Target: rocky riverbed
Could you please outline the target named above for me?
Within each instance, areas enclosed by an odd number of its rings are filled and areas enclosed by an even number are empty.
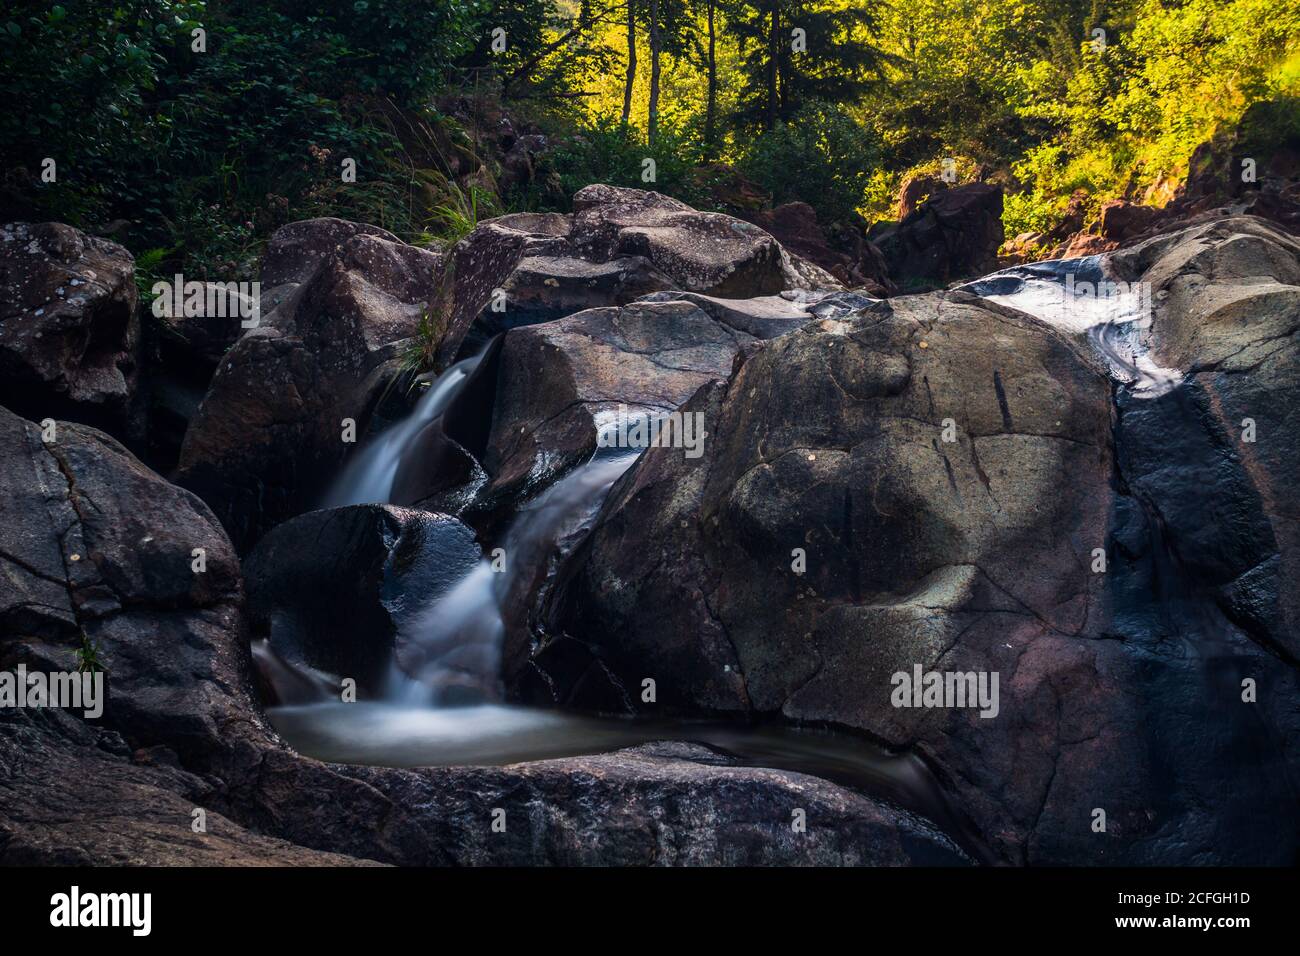
[[[140,304],[127,250],[60,224],[6,224],[0,240],[0,669],[77,670],[91,648],[109,687],[102,719],[54,708],[0,708],[0,863],[781,864],[1290,864],[1300,841],[1300,497],[1300,241],[1273,222],[1224,210],[1173,223],[1113,251],[990,276],[1001,236],[979,211],[991,197],[952,190],[934,210],[904,220],[885,244],[888,262],[920,260],[948,289],[882,298],[849,288],[758,226],[647,192],[596,185],[577,193],[572,214],[515,214],[484,222],[452,248],[415,248],[374,227],[330,218],[293,223],[276,232],[261,263],[261,321],[245,330],[236,318],[157,318]],[[898,674],[979,675],[999,694],[996,709],[899,692]],[[699,446],[609,447],[610,423],[674,421],[702,422]],[[454,760],[402,737],[399,701],[421,733],[460,734]],[[416,339],[434,367],[414,370],[406,359]]]

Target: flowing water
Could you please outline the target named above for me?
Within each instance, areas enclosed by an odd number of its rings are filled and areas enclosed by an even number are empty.
[[[452,588],[408,620],[383,699],[341,703],[335,680],[286,662],[263,642],[253,648],[260,673],[284,705],[268,709],[268,717],[287,741],[304,754],[333,762],[404,767],[510,764],[514,762],[594,755],[658,740],[699,743],[741,765],[807,773],[859,789],[930,819],[980,859],[987,857],[977,836],[960,822],[925,764],[913,755],[891,753],[859,737],[808,728],[682,721],[668,722],[590,716],[504,705],[496,692],[479,693],[497,684],[508,610],[550,578],[558,548],[583,534],[616,481],[640,454],[623,449],[615,454],[600,453],[519,509],[499,551],[484,547],[493,558],[483,560]],[[479,361],[475,357],[453,365],[429,387],[408,418],[379,435],[348,466],[331,492],[330,504],[388,503],[399,465],[421,429],[445,412]]]
[[[798,728],[775,724],[754,726],[698,721],[659,721],[590,717],[557,711],[489,704],[456,708],[441,708],[382,701],[345,704],[337,702],[274,708],[268,712],[275,728],[302,753],[329,762],[402,767],[509,765],[513,763],[594,755],[658,741],[676,741],[700,744],[740,765],[805,773],[868,793],[931,820],[978,859],[988,861],[988,854],[977,834],[956,814],[927,766],[912,754],[894,754],[866,740],[817,728]]]
[[[446,594],[426,607],[406,630],[401,669],[394,674],[389,698],[401,702],[434,706],[445,703],[442,688],[459,686],[458,677],[468,677],[473,684],[491,683],[500,666],[501,644],[505,630],[505,606],[513,594],[536,583],[536,571],[544,566],[562,537],[591,519],[615,481],[631,466],[636,455],[596,459],[580,466],[520,510],[508,532],[498,558],[484,560]]]
[[[408,417],[380,434],[349,461],[326,497],[323,507],[336,507],[355,504],[389,503],[397,470],[404,456],[423,428],[442,414],[458,392],[464,382],[477,366],[481,356],[475,356],[456,363],[430,384]]]
[[[1153,300],[1149,286],[1143,283],[1127,283],[1110,275],[1101,256],[1040,262],[999,271],[959,287],[989,300],[1022,311],[1068,334],[1083,336],[1117,381],[1129,387],[1135,398],[1155,398],[1167,393],[1182,381],[1181,372],[1161,367],[1151,354],[1148,341],[1153,315]]]

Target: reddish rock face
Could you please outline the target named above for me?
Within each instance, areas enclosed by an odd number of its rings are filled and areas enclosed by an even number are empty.
[[[871,295],[882,296],[896,292],[879,249],[857,227],[845,226],[836,231],[834,245],[818,223],[815,211],[807,203],[793,202],[772,209],[748,213],[747,218],[772,234],[786,249],[830,273],[838,282],[849,288],[862,289]]]
[[[996,268],[997,252],[1003,241],[1001,185],[973,183],[948,189],[933,195],[896,226],[886,230],[876,239],[887,264],[890,278],[904,291],[940,286],[960,278],[982,275]]]
[[[907,178],[900,186],[896,203],[895,218],[900,221],[905,219],[917,210],[921,204],[931,197],[935,197],[949,188],[948,183],[936,177],[925,175],[918,175]]]
[[[1102,204],[1100,224],[1101,234],[1107,240],[1123,241],[1136,237],[1148,229],[1159,217],[1159,211],[1152,207],[1139,205],[1122,200],[1115,200]]]
[[[136,315],[137,291],[133,279],[133,258],[124,247],[58,223],[37,224],[11,223],[0,227],[0,400],[36,419],[69,417],[111,429],[123,437],[137,438],[139,422],[133,405],[139,369],[139,325]]]

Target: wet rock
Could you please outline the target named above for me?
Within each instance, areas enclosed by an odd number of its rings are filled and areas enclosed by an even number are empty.
[[[925,820],[821,780],[792,773],[744,768],[699,747],[658,745],[607,755],[496,768],[401,770],[324,764],[287,750],[268,729],[252,699],[238,560],[215,519],[199,499],[151,474],[109,437],[82,426],[61,423],[58,443],[44,446],[34,425],[0,409],[0,499],[14,504],[12,519],[0,524],[0,668],[76,669],[75,648],[92,641],[107,672],[108,699],[102,721],[57,709],[0,711],[0,863],[11,865],[337,864],[373,861],[414,865],[487,864],[963,864],[969,859]],[[423,552],[404,565],[412,537],[430,529],[458,538],[447,520],[386,509],[359,508],[302,517],[300,531],[315,523],[323,544],[366,548],[398,574],[452,573]],[[508,836],[494,835],[484,822],[498,806],[508,813]],[[796,836],[789,825],[794,806],[806,810],[809,832]],[[337,576],[316,586],[318,602],[347,583]],[[195,544],[206,547],[206,571],[191,569]],[[205,810],[207,833],[193,832],[193,809]],[[279,572],[306,558],[289,552]],[[380,585],[388,613],[400,613]],[[260,555],[282,550],[269,539]]]
[[[893,228],[874,238],[887,262],[889,277],[904,291],[941,286],[960,278],[985,274],[996,268],[998,250],[1004,238],[1002,223],[1002,187],[994,184],[973,183],[951,188],[933,195]]]
[[[706,381],[727,376],[738,353],[762,338],[783,334],[811,318],[803,306],[778,297],[736,300],[665,291],[623,307],[587,310],[560,320],[512,329],[485,358],[445,415],[422,434],[417,451],[400,466],[394,483],[395,500],[422,507],[448,507],[449,476],[482,481],[473,504],[477,515],[498,515],[525,497],[535,494],[597,452],[600,429],[615,425],[621,409],[629,417],[669,414]]]
[[[241,550],[247,550],[267,528],[315,504],[350,448],[343,438],[349,419],[358,438],[364,435],[365,421],[387,384],[372,377],[374,370],[395,357],[402,341],[412,336],[438,287],[440,256],[375,234],[365,226],[336,244],[339,232],[350,225],[337,220],[318,220],[293,225],[290,239],[276,245],[268,265],[279,305],[226,354],[185,436],[176,478],[207,501]]]
[[[423,609],[436,601],[475,567],[482,555],[471,530],[449,516],[379,505],[358,505],[306,513],[284,523],[265,536],[245,561],[250,623],[254,634],[269,636],[272,651],[291,664],[355,680],[364,695],[381,693],[391,662]]]
[[[137,296],[132,255],[122,246],[59,223],[10,223],[0,226],[0,401],[38,421],[45,418],[68,418],[108,429],[124,438],[139,439],[142,422],[135,399],[140,359],[140,328],[136,313]]]
[[[1296,433],[1295,410],[1300,399],[1300,355],[1295,336],[1300,327],[1300,241],[1259,218],[1235,216],[1154,239],[1114,255],[1111,261],[1121,276],[1143,284],[1155,307],[1150,338],[1156,362],[1188,374],[1182,390],[1160,406],[1127,408],[1123,421],[1132,431],[1134,481],[1158,512],[1183,565],[1224,610],[1256,638],[1294,661],[1300,658],[1300,522],[1293,491],[1300,480],[1300,440]]]

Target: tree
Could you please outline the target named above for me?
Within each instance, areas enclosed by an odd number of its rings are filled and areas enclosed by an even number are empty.
[[[734,25],[742,53],[742,108],[736,119],[740,125],[760,125],[768,131],[796,114],[807,103],[817,100],[849,104],[858,101],[872,86],[887,58],[874,44],[875,14],[864,6],[825,0],[755,0],[739,5]]]

